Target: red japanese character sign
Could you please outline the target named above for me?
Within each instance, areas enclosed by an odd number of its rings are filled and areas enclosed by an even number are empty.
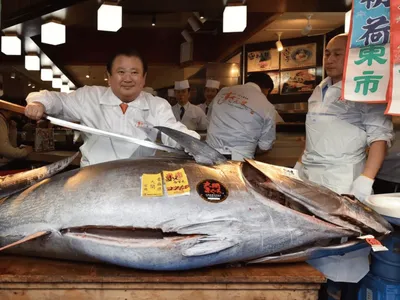
[[[211,179],[206,179],[197,184],[197,188],[196,189],[199,195],[205,200],[209,202],[216,203],[224,201],[228,196],[229,195],[228,190],[221,182]]]

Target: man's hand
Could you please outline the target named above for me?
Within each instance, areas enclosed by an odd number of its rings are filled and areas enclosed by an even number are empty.
[[[45,108],[44,105],[38,102],[31,102],[33,103],[29,103],[25,108],[25,115],[29,118],[34,120],[38,120],[42,118],[45,112]]]
[[[356,198],[362,202],[364,202],[368,196],[372,195],[372,185],[373,187],[374,180],[364,175],[360,175],[353,183],[351,189],[350,194],[354,195]]]

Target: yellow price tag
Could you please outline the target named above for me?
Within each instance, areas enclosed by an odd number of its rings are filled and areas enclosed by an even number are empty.
[[[185,195],[189,195],[190,193],[190,187],[188,181],[187,176],[183,168],[180,169],[175,171],[163,171],[163,176],[168,196]]]
[[[156,197],[163,196],[163,192],[162,179],[161,173],[157,173],[159,174],[143,174],[141,178],[141,196],[148,197]]]

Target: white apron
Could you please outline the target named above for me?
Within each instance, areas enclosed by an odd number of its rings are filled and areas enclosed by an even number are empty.
[[[339,194],[349,193],[353,182],[362,172],[365,166],[366,156],[367,137],[365,132],[357,127],[336,117],[336,116],[323,113],[327,110],[324,102],[318,108],[307,114],[306,129],[306,149],[302,158],[304,178],[329,188]],[[310,261],[311,265],[320,271],[329,279],[336,282],[350,282],[355,283],[362,279],[369,271],[369,263],[368,256],[371,249],[367,248],[348,253],[342,256],[331,256]]]

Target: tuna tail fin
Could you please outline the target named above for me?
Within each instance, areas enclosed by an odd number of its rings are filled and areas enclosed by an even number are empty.
[[[79,153],[79,152],[70,157],[66,158],[62,160],[49,165],[28,171],[5,176],[0,177],[0,198],[7,197],[18,192],[23,190],[29,187],[42,180],[50,177],[64,169],[76,158]]]
[[[29,241],[40,237],[46,235],[50,234],[50,231],[40,231],[25,237],[22,239],[8,245],[4,246],[0,248],[0,252],[7,249],[18,245]]]
[[[191,153],[197,163],[208,165],[213,165],[225,163],[227,160],[224,156],[217,151],[206,143],[195,138],[185,133],[170,128],[159,126],[153,128],[155,128],[159,130],[174,140],[183,147],[185,148],[185,151]]]

